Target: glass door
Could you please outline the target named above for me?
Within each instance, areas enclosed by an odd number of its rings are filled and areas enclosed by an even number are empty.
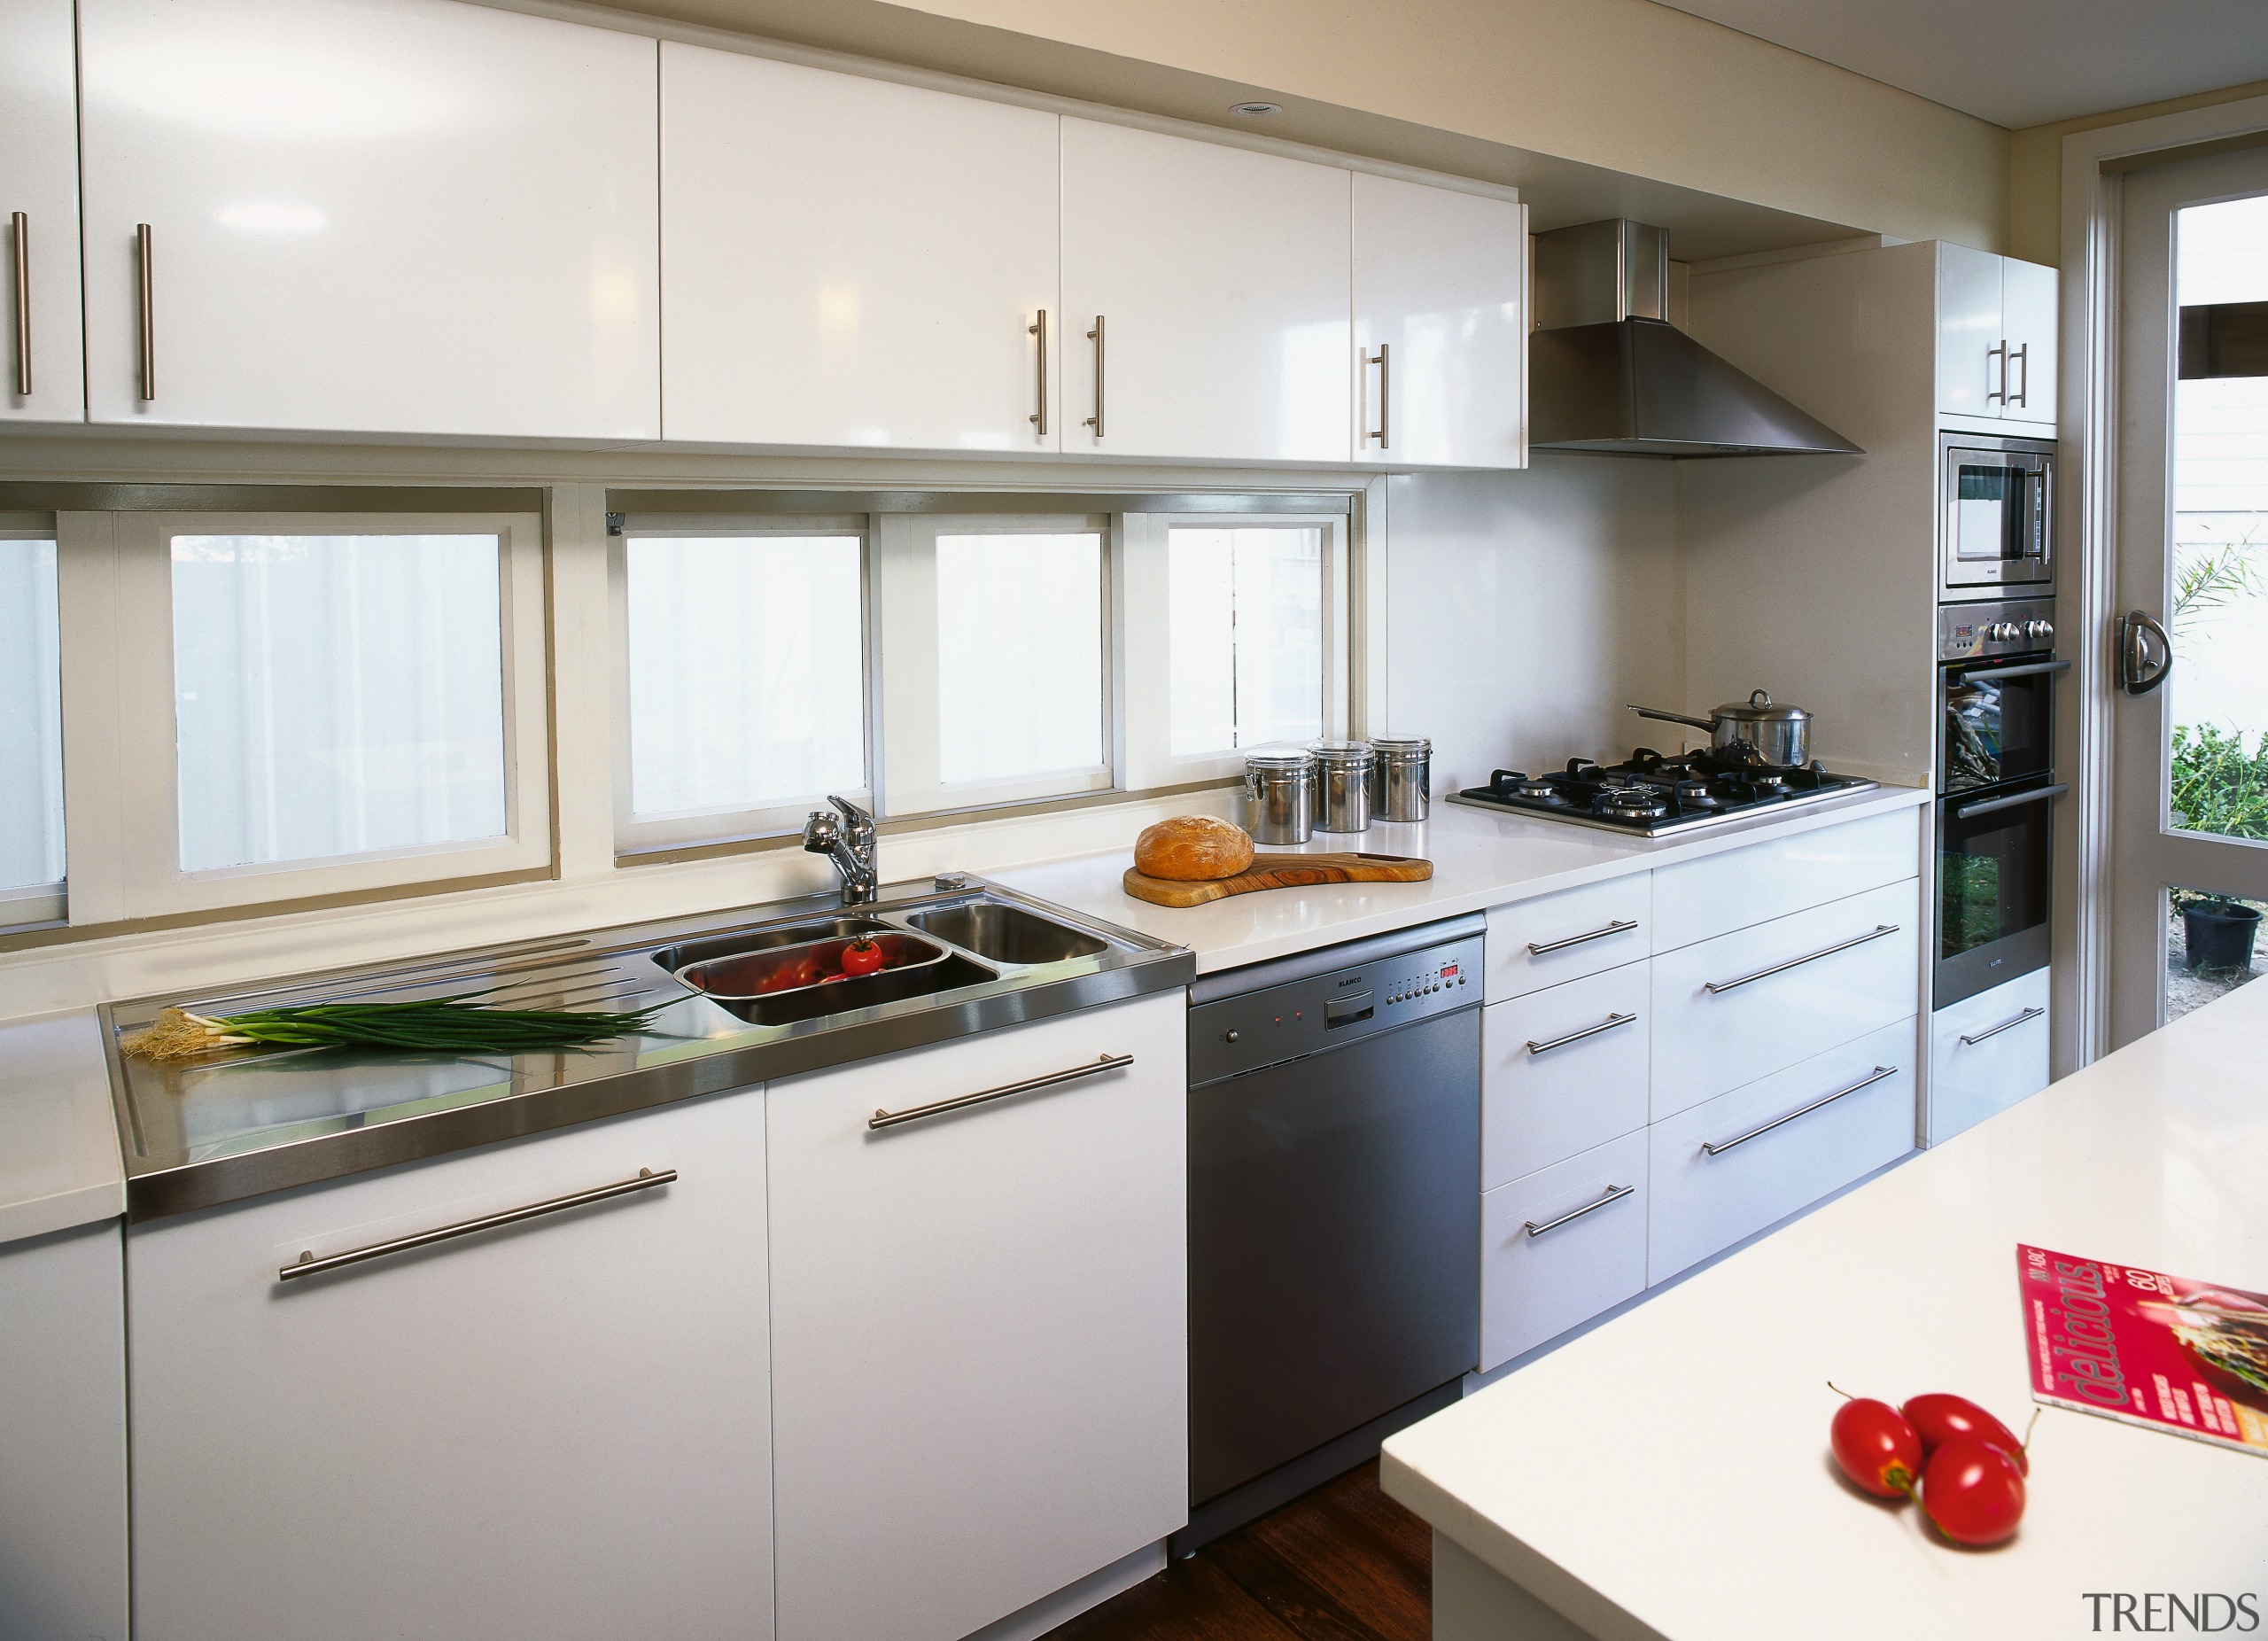
[[[2119,634],[2113,766],[2111,1038],[2116,1047],[2268,970],[2268,940],[2254,939],[2268,899],[2268,154],[2255,150],[2130,174],[2124,199],[2120,359],[2123,434],[2117,577]]]

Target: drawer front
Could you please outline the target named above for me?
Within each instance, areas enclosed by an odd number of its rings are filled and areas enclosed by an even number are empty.
[[[1917,1012],[1919,992],[1918,878],[1895,884],[1657,957],[1651,963],[1653,1010],[1651,1101],[1656,1121]]]
[[[1485,1194],[1482,1203],[1482,1371],[1487,1371],[1643,1291],[1646,1279],[1648,1205],[1647,1134],[1642,1130]]]
[[[1651,951],[1651,873],[1636,873],[1491,909],[1487,914],[1486,999],[1493,1003],[1630,962]]]
[[[1655,1124],[1650,1130],[1649,1284],[1658,1283],[1909,1151],[1914,1144],[1916,1022],[1909,1017]]]
[[[1930,1144],[1938,1144],[2046,1087],[2049,1079],[2049,970],[2041,968],[1942,1009],[1930,1016],[1931,1064],[1926,1130]]]
[[[1655,871],[1655,952],[1666,952],[1919,875],[1922,807],[1918,806],[1664,867]]]
[[[1484,1011],[1482,1189],[1491,1189],[1643,1127],[1649,1117],[1647,1088],[1651,1008],[1647,963],[1639,961],[1491,1006]]]

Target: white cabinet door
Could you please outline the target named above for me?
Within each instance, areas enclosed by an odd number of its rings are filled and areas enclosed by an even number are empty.
[[[1058,292],[1058,117],[1051,113],[673,43],[662,44],[664,429],[671,439],[1021,452],[1060,447],[1055,400],[1062,324]],[[1049,330],[1044,363],[1035,330],[1045,310]]]
[[[128,1235],[135,1633],[156,1641],[495,1641],[495,1637],[767,1637],[771,1614],[762,1089],[721,1094],[135,1228]],[[675,1182],[300,1279],[279,1281],[280,1267],[636,1178],[676,1170]]]
[[[4,341],[0,339],[0,421],[80,422],[86,416],[82,334],[75,43],[72,0],[0,0],[0,289],[7,304]],[[18,325],[29,324],[28,358],[24,352]]]
[[[1344,463],[1351,443],[1349,354],[1350,174],[1342,169],[1069,117],[1062,120],[1064,448],[1068,453]]]
[[[1948,242],[1938,243],[1937,384],[1938,410],[1942,414],[1997,418],[2004,380],[1999,349],[2002,340],[2002,258]]]
[[[1482,1187],[1485,1191],[1642,1127],[1649,1121],[1650,998],[1648,965],[1643,960],[1487,1007],[1483,1016]]]
[[[1177,991],[773,1084],[770,1109],[778,1634],[790,1641],[953,1641],[1161,1538],[1186,1520],[1185,1005]],[[1130,1066],[875,1131],[870,1118],[1092,1063],[1104,1054],[1132,1054]]]
[[[1641,1130],[1484,1194],[1482,1207],[1482,1317],[1480,1368],[1484,1373],[1641,1292],[1646,1284],[1648,1134]]]
[[[2041,968],[1937,1011],[1930,1016],[1931,1068],[1925,1131],[1930,1145],[1938,1144],[2046,1087],[2050,1080],[2049,996],[2048,970]]]
[[[2002,419],[2032,423],[2052,427],[2056,419],[2059,273],[2054,268],[2008,258],[2002,264],[2002,332],[2011,357],[2008,404],[2001,408]]]
[[[1642,871],[1488,909],[1486,950],[1486,999],[1492,1004],[1644,958],[1653,945],[1652,912],[1658,874]]]
[[[1355,416],[1354,456],[1359,462],[1394,467],[1518,468],[1526,466],[1525,312],[1526,213],[1518,204],[1359,172],[1353,174],[1353,305]]]
[[[1657,869],[1653,874],[1654,950],[1668,951],[1917,875],[1922,867],[1922,822],[1926,810],[1915,806],[1860,820],[1841,823]]]
[[[652,439],[659,431],[656,42],[629,35],[442,0],[81,0],[80,16],[89,401],[95,422],[437,434]],[[137,224],[149,226],[150,379],[144,381]]]

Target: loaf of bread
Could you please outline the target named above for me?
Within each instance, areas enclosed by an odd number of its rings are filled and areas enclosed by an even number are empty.
[[[1239,827],[1222,819],[1200,814],[1173,817],[1146,828],[1138,837],[1134,856],[1137,871],[1153,877],[1184,882],[1208,881],[1232,876],[1248,868],[1256,853],[1253,839]]]

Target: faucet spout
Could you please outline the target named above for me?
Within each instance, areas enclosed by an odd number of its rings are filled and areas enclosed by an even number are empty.
[[[872,813],[840,796],[830,796],[829,801],[840,813],[824,810],[812,811],[804,831],[803,843],[807,851],[829,856],[842,877],[842,902],[846,906],[872,905],[878,898],[879,887],[877,829]]]

